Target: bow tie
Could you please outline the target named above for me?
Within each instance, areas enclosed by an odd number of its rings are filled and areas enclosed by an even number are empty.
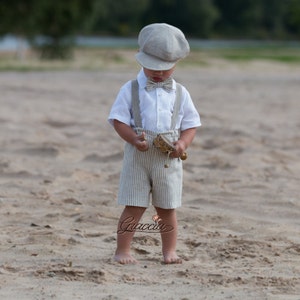
[[[168,92],[170,92],[172,90],[173,82],[172,78],[170,77],[164,81],[160,82],[156,82],[148,78],[146,85],[146,89],[148,92],[156,88],[162,88]]]

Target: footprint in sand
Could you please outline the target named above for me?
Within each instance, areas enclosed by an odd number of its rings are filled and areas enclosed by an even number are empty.
[[[88,162],[102,162],[100,163],[111,162],[118,161],[122,160],[123,156],[123,153],[121,152],[119,152],[117,153],[105,156],[100,156],[97,154],[90,154],[85,157],[83,161]]]
[[[59,153],[59,152],[56,148],[49,146],[43,146],[39,147],[25,148],[17,150],[17,152],[27,155],[32,156],[47,157],[51,158],[56,157]]]

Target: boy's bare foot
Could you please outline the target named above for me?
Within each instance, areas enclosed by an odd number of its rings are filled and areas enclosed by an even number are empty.
[[[182,263],[182,259],[180,257],[179,258],[175,252],[172,252],[164,254],[164,263],[167,264],[180,264]]]
[[[134,264],[138,263],[136,259],[134,259],[130,254],[124,253],[126,254],[115,254],[114,259],[115,261],[120,263],[121,264]]]

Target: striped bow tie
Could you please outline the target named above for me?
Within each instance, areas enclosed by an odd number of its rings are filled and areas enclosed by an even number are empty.
[[[156,88],[162,88],[168,92],[172,91],[173,81],[171,77],[170,77],[164,81],[160,82],[156,82],[148,78],[146,86],[146,89],[148,92]]]

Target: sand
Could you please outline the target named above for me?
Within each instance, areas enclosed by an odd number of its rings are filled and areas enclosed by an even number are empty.
[[[204,66],[179,65],[174,76],[188,88],[200,113],[203,126],[198,131],[193,144],[188,150],[189,158],[184,163],[184,182],[183,205],[178,211],[179,228],[178,253],[184,260],[182,265],[162,265],[160,237],[158,233],[137,232],[132,246],[134,255],[141,262],[137,265],[119,265],[112,260],[116,242],[116,226],[122,207],[117,206],[116,199],[122,157],[123,143],[106,121],[112,103],[121,85],[135,76],[138,68],[134,63],[132,68],[115,66],[91,71],[0,72],[0,299],[7,299],[251,299],[300,299],[300,209],[299,190],[300,168],[300,66],[286,65],[268,62],[230,63],[216,60]],[[154,210],[149,208],[142,219],[143,223],[151,223]]]

